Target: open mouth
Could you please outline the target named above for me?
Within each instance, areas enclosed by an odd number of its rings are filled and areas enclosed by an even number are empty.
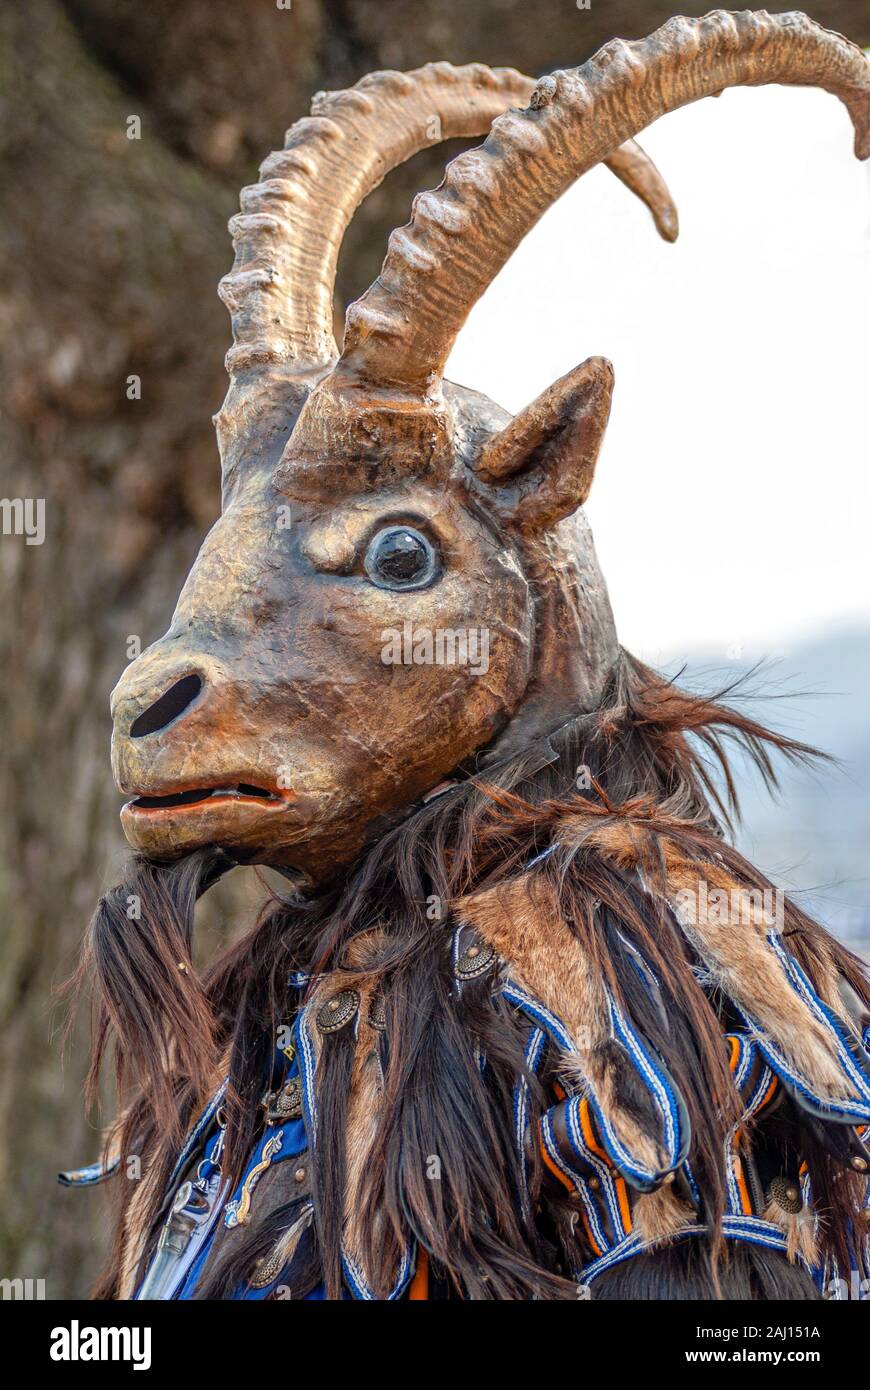
[[[206,802],[217,798],[239,800],[248,800],[255,799],[263,802],[280,803],[284,798],[266,789],[249,784],[240,783],[235,785],[207,788],[196,788],[160,796],[140,796],[127,804],[132,808],[143,810],[153,810],[169,808],[181,808]]]

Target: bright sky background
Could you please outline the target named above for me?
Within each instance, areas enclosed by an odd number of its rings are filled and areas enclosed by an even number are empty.
[[[853,159],[851,126],[841,103],[823,92],[776,88],[730,91],[667,116],[640,138],[667,180],[680,211],[681,236],[673,247],[659,240],[646,209],[603,167],[590,172],[543,218],[474,310],[448,363],[447,377],[483,391],[513,412],[589,354],[608,355],[617,370],[613,413],[588,507],[622,642],[650,661],[703,646],[726,657],[736,644],[771,650],[868,615],[868,463],[870,459],[870,170]]]

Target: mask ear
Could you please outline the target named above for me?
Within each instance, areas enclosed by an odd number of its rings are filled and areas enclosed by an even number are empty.
[[[493,490],[500,514],[522,531],[539,530],[551,526],[584,503],[590,491],[595,465],[610,413],[614,376],[612,364],[602,357],[592,357],[553,384],[484,445],[474,466],[478,477]]]

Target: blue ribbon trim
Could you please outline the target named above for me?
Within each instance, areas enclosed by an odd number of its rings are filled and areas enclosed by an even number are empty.
[[[758,1045],[765,1058],[780,1078],[802,1101],[810,1112],[822,1119],[857,1124],[870,1123],[870,1077],[855,1055],[843,1023],[819,997],[799,964],[783,947],[775,933],[769,933],[768,943],[781,963],[788,983],[817,1020],[832,1037],[836,1055],[844,1076],[858,1094],[855,1098],[842,1101],[825,1100],[815,1091],[808,1080],[790,1066],[776,1045],[754,1017],[738,1006],[740,1013],[757,1038]]]
[[[782,1251],[787,1249],[786,1237],[780,1229],[771,1223],[749,1216],[725,1215],[723,1219],[722,1232],[725,1237]],[[582,1275],[584,1283],[590,1283],[601,1274],[618,1264],[664,1242],[646,1239],[636,1234],[632,1234],[608,1252],[585,1267]],[[669,1243],[708,1234],[708,1227],[704,1225],[693,1225],[683,1229],[670,1238]]]

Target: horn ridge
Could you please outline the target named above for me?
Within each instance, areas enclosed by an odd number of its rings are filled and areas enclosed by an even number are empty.
[[[393,234],[379,279],[348,311],[343,355],[336,370],[350,377],[430,397],[437,390],[448,354],[468,312],[532,226],[576,179],[661,115],[731,86],[775,84],[820,86],[845,102],[856,129],[856,153],[860,159],[870,154],[870,63],[858,47],[799,13],[732,12],[717,10],[699,19],[673,18],[644,40],[612,40],[582,67],[549,75],[538,83],[527,111],[509,111],[495,121],[486,142],[452,161],[439,188],[417,199],[410,224]]]
[[[232,271],[220,282],[219,293],[232,314],[233,345],[226,359],[231,377],[272,364],[299,373],[327,364],[339,355],[332,334],[332,295],[339,244],[355,209],[391,169],[424,147],[453,137],[483,134],[510,103],[527,101],[533,81],[510,68],[490,70],[478,64],[457,68],[435,63],[409,73],[375,72],[347,91],[316,93],[310,114],[288,130],[283,149],[268,156],[261,167],[259,182],[242,190],[241,211],[229,222],[236,252]]]
[[[261,165],[259,182],[241,190],[240,211],[229,221],[235,249],[234,265],[218,290],[232,317],[233,344],[226,358],[231,388],[215,420],[226,475],[256,446],[260,454],[264,435],[278,451],[288,422],[312,382],[324,374],[339,356],[332,332],[334,283],[340,242],[357,207],[389,171],[421,149],[451,138],[481,136],[510,105],[523,106],[530,99],[535,81],[513,69],[436,62],[409,72],[386,71],[369,74],[348,90],[315,93],[310,113],[286,132],[283,148],[268,155]],[[676,225],[676,213],[661,175],[633,143],[610,160],[617,176],[649,206],[660,228]]]

